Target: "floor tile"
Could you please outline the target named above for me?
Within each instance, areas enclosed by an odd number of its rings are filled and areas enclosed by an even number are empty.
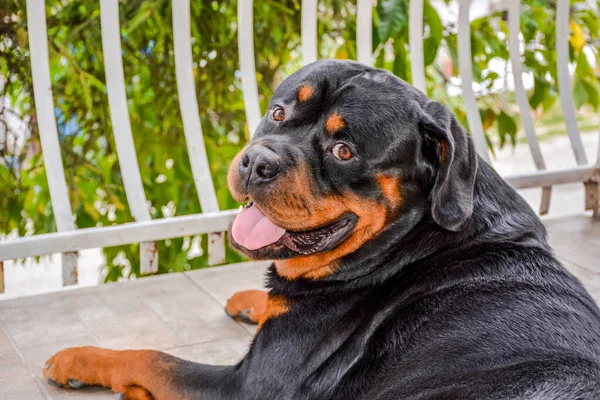
[[[244,336],[248,335],[248,331],[238,323],[237,323],[224,314],[218,317],[175,320],[167,323],[167,328],[176,335],[187,345],[191,344],[208,342],[220,339]]]
[[[94,337],[97,338],[102,347],[120,350],[123,349],[148,349],[159,350],[182,345],[185,343],[166,327],[158,316],[150,310],[146,309],[145,311],[134,315],[122,315],[109,318],[92,320],[86,322],[87,328]]]
[[[45,400],[46,397],[38,387],[33,377],[29,376],[22,376],[24,377],[6,378],[0,376],[0,399],[13,400]]]
[[[0,379],[14,378],[26,376],[30,376],[29,371],[26,363],[22,360],[14,349],[0,351]],[[0,399],[2,399],[1,395]]]
[[[223,307],[234,292],[245,290],[254,289],[263,289],[265,286],[265,274],[270,262],[257,262],[253,263],[245,263],[227,267],[225,270],[218,267],[209,268],[184,273],[189,277],[207,292],[217,299]]]
[[[235,364],[243,358],[247,352],[251,339],[250,335],[236,338],[222,340],[199,344],[173,349],[165,351],[166,353],[191,361],[214,365],[231,365]]]
[[[19,350],[26,362],[30,372],[37,376],[40,376],[46,361],[59,351],[69,347],[92,346],[97,346],[99,345],[95,338],[89,335],[81,337],[69,339],[41,345],[25,347],[20,347]]]

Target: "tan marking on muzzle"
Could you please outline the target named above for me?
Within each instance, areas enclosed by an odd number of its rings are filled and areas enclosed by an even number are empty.
[[[243,156],[249,146],[247,144],[236,156],[232,162],[228,171],[227,178],[228,186],[233,198],[237,201],[242,202],[247,199],[247,194],[242,192],[240,186],[244,184],[241,182],[241,178],[239,174],[239,165]]]
[[[357,250],[384,228],[388,214],[386,206],[373,200],[360,198],[354,195],[339,196],[336,202],[340,205],[335,213],[321,215],[324,220],[332,222],[338,219],[344,214],[350,211],[358,216],[358,221],[352,233],[341,243],[331,250],[306,256],[300,256],[285,260],[274,260],[275,265],[279,274],[291,280],[301,277],[313,279],[319,279],[334,273],[337,269],[341,258]],[[314,210],[319,210],[318,203]]]

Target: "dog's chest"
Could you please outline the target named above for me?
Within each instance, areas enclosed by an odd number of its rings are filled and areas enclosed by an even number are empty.
[[[395,352],[381,352],[375,355],[373,346],[386,347],[385,343],[393,340],[394,324],[388,324],[392,312],[389,296],[380,296],[388,301],[381,301],[365,295],[342,299],[334,306],[322,303],[336,300],[330,298],[322,302],[314,301],[305,305],[301,315],[298,309],[293,307],[289,313],[267,322],[258,333],[251,350],[244,362],[245,384],[249,391],[261,391],[252,395],[256,398],[274,398],[283,399],[314,398],[325,399],[341,391],[350,376],[354,376],[357,369],[363,370],[360,380],[367,383],[372,371],[374,377],[378,371],[377,365],[370,366],[368,371],[364,371],[363,364],[367,361],[379,360],[379,365],[385,365],[388,359],[395,356]],[[351,378],[352,383],[356,383],[356,378]],[[335,313],[326,311],[334,309]]]

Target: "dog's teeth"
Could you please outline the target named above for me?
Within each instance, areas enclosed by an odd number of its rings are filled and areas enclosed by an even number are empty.
[[[240,213],[244,208],[244,206],[240,205],[239,210]]]

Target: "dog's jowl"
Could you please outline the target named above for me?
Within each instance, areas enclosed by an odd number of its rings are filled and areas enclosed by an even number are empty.
[[[471,138],[446,108],[391,74],[353,62],[323,61],[303,67],[279,86],[250,144],[233,160],[227,180],[234,198],[246,204],[233,222],[229,235],[232,246],[252,259],[274,260],[268,274],[268,290],[236,293],[227,306],[227,314],[260,326],[246,357],[235,366],[198,365],[155,351],[112,351],[89,347],[63,350],[49,360],[43,374],[53,384],[74,388],[97,384],[124,394],[126,399],[231,399],[235,400],[324,399],[600,399],[600,310],[580,283],[558,262],[547,242],[544,227],[529,206],[476,154]]]

